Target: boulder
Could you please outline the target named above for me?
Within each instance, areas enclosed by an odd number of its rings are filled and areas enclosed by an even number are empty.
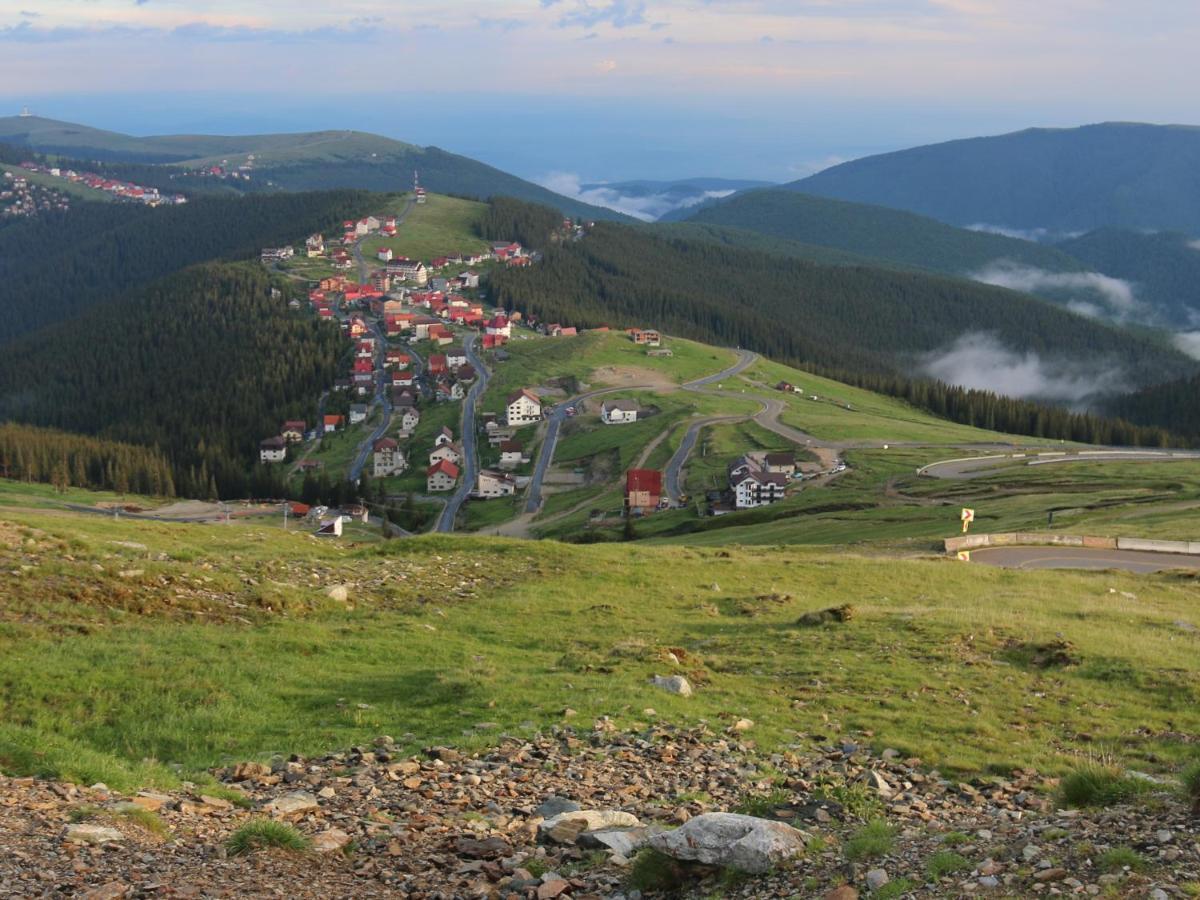
[[[264,810],[271,815],[280,818],[299,818],[309,812],[319,809],[317,798],[307,791],[296,791],[277,798],[266,805]]]
[[[615,810],[577,810],[558,814],[546,820],[539,825],[539,837],[559,843],[574,843],[583,832],[623,828],[634,828],[640,825],[639,820],[631,814]]]
[[[650,847],[674,859],[730,868],[751,874],[762,874],[779,864],[803,856],[808,838],[803,832],[783,823],[734,813],[706,813],[693,818],[676,830],[652,835],[647,842]]]
[[[351,836],[343,830],[338,828],[331,828],[314,836],[312,840],[312,849],[319,853],[331,853],[341,851],[351,843]]]
[[[569,799],[552,795],[546,797],[533,814],[547,820],[562,813],[579,811],[581,807],[578,803]]]
[[[343,603],[347,602],[349,598],[349,590],[346,585],[340,584],[331,587],[326,591],[326,596],[333,601]]]
[[[83,823],[67,825],[65,838],[68,843],[99,845],[106,843],[121,842],[125,840],[124,835],[115,828],[94,824]]]
[[[876,868],[868,871],[865,877],[866,883],[871,892],[876,892],[889,883],[890,879],[886,871],[880,868]]]
[[[692,695],[693,691],[692,687],[686,678],[680,675],[672,676],[654,676],[651,680],[652,685],[674,694],[686,697]]]

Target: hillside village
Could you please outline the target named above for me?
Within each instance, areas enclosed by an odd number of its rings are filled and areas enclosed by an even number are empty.
[[[169,205],[181,205],[187,203],[187,197],[182,194],[163,194],[159,189],[111,178],[89,171],[82,171],[29,161],[21,162],[20,168],[71,184],[78,185],[106,194],[116,200],[154,207]]]
[[[516,385],[494,400],[495,409],[480,410],[489,375],[504,371],[513,343],[578,338],[584,333],[574,325],[525,319],[519,312],[496,308],[487,301],[486,278],[491,270],[536,265],[540,256],[512,240],[481,242],[478,250],[435,252],[421,259],[402,254],[405,214],[429,201],[421,190],[401,212],[344,221],[341,235],[310,234],[301,245],[263,248],[261,262],[303,285],[304,293],[289,300],[293,310],[338,325],[352,347],[345,374],[330,386],[313,418],[280,423],[279,433],[262,437],[258,462],[285,470],[297,497],[305,477],[346,478],[358,486],[360,497],[384,519],[451,531],[460,508],[469,503],[468,525],[497,524],[518,515],[517,500],[527,496],[530,509],[540,508],[547,493],[569,488],[543,487],[544,482],[571,478],[553,474],[555,444],[547,448],[546,432],[577,431],[579,427],[619,428],[636,425],[655,411],[626,396],[604,396],[583,416],[585,404],[543,399],[539,384]],[[702,509],[713,516],[782,501],[802,478],[793,453],[782,452],[750,453],[729,461],[726,483],[705,492]],[[642,517],[689,502],[686,492],[667,490],[663,470],[632,466],[621,477],[620,517]],[[621,337],[646,358],[669,364],[674,353],[656,328],[630,328]],[[324,535],[334,534],[337,516],[324,504],[292,501],[290,510]],[[578,240],[588,227],[564,220],[562,234]],[[474,503],[505,499],[509,501],[486,515]],[[350,503],[345,522],[361,518],[362,505]],[[608,335],[603,325],[589,333]],[[411,514],[423,505],[426,515]]]
[[[62,192],[30,180],[21,173],[5,169],[0,182],[0,219],[11,219],[35,216],[53,211],[64,212],[70,209],[70,198]]]

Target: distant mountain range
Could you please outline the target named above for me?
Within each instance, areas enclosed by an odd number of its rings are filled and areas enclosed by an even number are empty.
[[[472,159],[434,147],[421,147],[373,134],[353,131],[326,131],[306,133],[230,136],[194,135],[133,136],[37,117],[0,117],[0,142],[79,160],[193,169],[212,165],[252,166],[252,182],[248,185],[237,182],[221,184],[236,189],[260,189],[268,182],[277,189],[298,191],[334,188],[359,188],[378,191],[402,191],[411,187],[415,170],[425,188],[432,191],[487,199],[497,195],[511,196],[559,209],[564,214],[579,218],[629,220],[623,213],[565,196]]]
[[[954,141],[864,158],[830,168],[784,187],[804,193],[909,210],[960,226],[991,225],[1016,230],[1063,235],[1106,227],[1180,231],[1200,236],[1200,127],[1108,123],[1068,129],[1031,129],[1005,135]]]

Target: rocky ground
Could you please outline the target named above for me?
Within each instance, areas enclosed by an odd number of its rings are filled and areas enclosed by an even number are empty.
[[[1133,805],[1078,812],[1054,808],[1053,782],[1026,771],[965,782],[946,779],[889,750],[878,757],[851,743],[760,758],[746,742],[751,723],[739,723],[725,735],[667,729],[620,735],[602,719],[591,729],[566,729],[532,740],[499,738],[494,750],[469,757],[449,748],[432,748],[420,758],[397,758],[390,740],[324,757],[243,764],[214,773],[227,787],[119,795],[99,785],[90,788],[26,778],[0,778],[0,897],[207,897],[626,898],[654,895],[633,883],[653,867],[633,860],[646,842],[660,850],[653,869],[678,883],[683,895],[742,897],[1024,897],[1074,895],[1163,898],[1200,896],[1200,821],[1167,786]],[[290,823],[313,841],[306,853],[266,849],[235,856],[225,844],[241,825],[267,817]],[[862,825],[879,817],[892,825],[892,839],[863,853]],[[684,856],[716,864],[731,854],[762,874],[738,876],[716,865],[673,861]],[[721,811],[752,813],[753,820],[709,815]]]

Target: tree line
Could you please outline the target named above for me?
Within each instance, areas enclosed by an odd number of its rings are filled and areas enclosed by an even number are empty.
[[[0,424],[0,477],[23,481],[51,484],[60,491],[70,487],[171,497],[176,495],[173,471],[169,460],[159,449],[13,423]]]

